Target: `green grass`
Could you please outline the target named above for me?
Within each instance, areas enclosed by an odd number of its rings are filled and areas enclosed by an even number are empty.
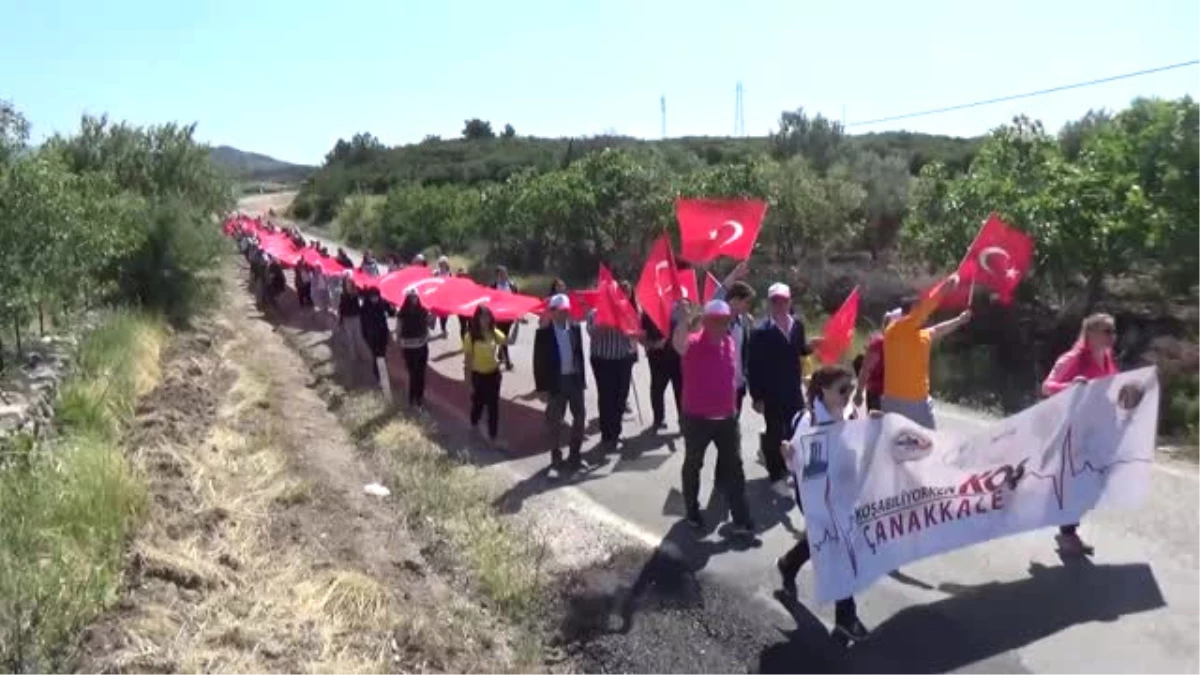
[[[120,576],[122,546],[146,507],[146,488],[119,447],[120,434],[136,400],[156,383],[158,358],[165,332],[161,322],[131,313],[114,313],[84,339],[79,349],[76,373],[63,385],[57,407],[61,433],[50,442],[36,443],[25,437],[5,445],[0,471],[0,666],[11,672],[57,671],[69,666],[74,633],[115,599]]]

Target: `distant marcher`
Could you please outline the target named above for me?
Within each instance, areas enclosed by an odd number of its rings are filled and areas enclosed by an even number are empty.
[[[377,382],[383,377],[388,377],[388,372],[379,372],[378,359],[382,358],[386,359],[388,346],[390,339],[390,333],[387,322],[388,316],[391,312],[390,306],[381,297],[380,290],[376,287],[371,287],[365,291],[360,309],[360,326],[362,333],[362,337],[370,353],[372,370]]]
[[[673,307],[669,321],[669,334],[665,336],[644,311],[641,315],[641,324],[643,332],[643,338],[650,374],[650,401],[653,414],[652,428],[656,430],[665,428],[665,394],[667,386],[671,386],[676,407],[677,419],[682,420],[682,398],[683,378],[679,354],[675,351],[670,338],[680,320],[686,319],[689,302],[683,298]]]
[[[294,280],[299,307],[309,307],[313,306],[312,290],[312,275],[311,268],[302,260],[297,262],[294,273]]]
[[[284,292],[287,286],[286,279],[282,266],[277,259],[272,258],[267,268],[268,294],[268,298],[272,307],[278,307],[279,298]]]
[[[958,275],[953,275],[916,303],[909,303],[884,329],[883,350],[884,372],[883,394],[881,398],[881,411],[899,414],[929,429],[936,427],[930,394],[930,359],[932,345],[970,321],[972,314],[969,308],[955,318],[925,329],[924,324],[938,307],[944,296],[958,285]]]
[[[337,251],[336,260],[344,267],[348,269],[354,269],[354,264],[348,253],[343,248],[339,247]]]
[[[495,444],[498,434],[498,419],[501,384],[500,362],[498,358],[498,351],[506,343],[507,337],[497,329],[493,314],[485,304],[477,306],[471,321],[470,329],[463,343],[465,377],[471,390],[471,401],[470,418],[472,429],[476,429],[484,410],[488,412],[488,438]]]
[[[716,488],[726,496],[733,522],[733,533],[741,535],[753,535],[755,526],[750,516],[745,490],[745,480],[741,455],[741,431],[735,408],[737,388],[736,375],[737,352],[733,339],[728,333],[733,314],[727,303],[720,300],[712,300],[704,306],[700,331],[692,332],[690,318],[681,320],[672,334],[672,345],[681,356],[683,375],[683,419],[681,424],[685,447],[681,481],[687,522],[698,530],[706,527],[699,505],[700,478],[705,454],[710,443],[716,446]]]
[[[884,375],[885,371],[883,351],[884,343],[884,331],[894,320],[900,316],[901,312],[894,310],[885,314],[882,324],[883,329],[871,336],[862,358],[861,366],[857,370],[858,387],[856,391],[853,403],[856,408],[865,404],[868,411],[877,411],[882,410],[882,398],[884,387]]]
[[[567,294],[567,283],[562,278],[556,278],[551,284],[549,293],[546,295],[547,299],[559,294]]]
[[[317,312],[324,313],[330,308],[329,280],[327,276],[319,265],[311,267],[310,287],[313,304]]]
[[[596,309],[591,309],[587,316],[587,327],[590,338],[590,362],[596,387],[598,412],[602,446],[603,450],[614,450],[619,442],[622,429],[622,423],[632,378],[632,369],[637,353],[637,346],[633,339],[616,327],[601,325],[596,322]]]
[[[421,303],[418,292],[414,289],[407,293],[397,315],[397,338],[403,353],[409,380],[409,405],[415,407],[422,407],[427,367],[429,354],[428,343],[429,332],[434,322],[434,317]]]
[[[348,273],[342,279],[342,290],[339,300],[338,310],[339,322],[343,339],[351,358],[355,360],[361,360],[367,358],[367,347],[363,340],[361,329],[361,307],[357,289]]]
[[[561,294],[550,298],[547,312],[541,317],[534,341],[533,366],[536,391],[548,396],[545,414],[552,466],[560,468],[563,464],[561,449],[561,426],[568,408],[572,417],[569,445],[568,466],[577,468],[582,462],[581,451],[586,421],[584,394],[586,386],[585,364],[582,343],[582,331],[578,325],[570,321],[570,301],[567,295]]]
[[[785,498],[791,494],[786,484],[787,469],[780,451],[795,414],[803,408],[804,358],[811,354],[818,341],[807,338],[803,321],[792,314],[792,301],[790,288],[782,283],[774,283],[768,289],[769,314],[750,334],[747,347],[747,382],[754,409],[763,416],[766,428],[760,439],[760,450],[774,491]]]
[[[495,280],[491,286],[493,289],[513,293],[515,294],[519,292],[517,287],[510,279],[508,273],[507,268],[503,266],[497,266],[495,273]],[[499,356],[506,369],[510,371],[514,368],[509,353],[507,341],[507,337],[510,333],[513,325],[512,321],[502,321],[497,323],[497,329],[506,336],[506,343],[501,347]]]
[[[432,272],[432,276],[448,278],[453,276],[447,256],[440,256],[437,261],[436,266]],[[442,336],[445,337],[447,333],[448,315],[439,318],[439,322]],[[460,338],[466,334],[465,322],[460,316]],[[425,265],[424,256],[419,256],[421,259],[421,264]]]
[[[756,295],[753,288],[741,280],[749,271],[748,264],[742,261],[728,275],[715,291],[713,298],[724,300],[730,305],[733,316],[730,328],[730,334],[734,339],[738,354],[737,367],[737,381],[738,385],[737,402],[737,415],[739,419],[747,391],[746,376],[749,336],[754,323],[749,311]]]
[[[1089,381],[1114,375],[1119,372],[1113,352],[1117,337],[1115,322],[1110,314],[1096,312],[1083,320],[1079,337],[1073,346],[1058,358],[1042,385],[1042,395],[1048,397],[1055,395],[1073,386],[1085,384]],[[1057,541],[1061,550],[1068,555],[1091,555],[1094,551],[1093,547],[1084,543],[1077,533],[1079,523],[1061,526]]]

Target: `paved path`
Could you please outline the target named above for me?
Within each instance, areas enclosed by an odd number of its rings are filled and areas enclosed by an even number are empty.
[[[1092,561],[1066,565],[1056,556],[1051,529],[1011,537],[921,561],[878,582],[859,598],[860,616],[875,631],[871,641],[855,648],[858,670],[903,672],[994,671],[1021,672],[1194,672],[1198,671],[1198,484],[1195,464],[1158,464],[1148,504],[1136,512],[1098,512],[1088,517],[1080,532],[1098,551]],[[666,435],[647,434],[636,414],[625,416],[625,448],[608,456],[604,464],[568,481],[598,506],[596,512],[645,542],[681,555],[693,573],[716,581],[741,596],[761,600],[766,612],[784,612],[771,596],[778,583],[771,561],[791,544],[803,518],[792,509],[785,510],[768,492],[764,469],[754,460],[762,419],[747,407],[743,415],[744,454],[752,509],[762,531],[760,547],[734,548],[717,533],[699,542],[680,522],[683,501],[678,490],[683,441],[675,435],[674,405],[668,393],[668,427]],[[547,472],[548,458],[542,450],[540,404],[532,395],[531,353],[534,324],[529,324],[511,351],[517,369],[503,375],[501,421],[507,467],[519,480],[497,505],[518,512],[524,497],[565,486]],[[449,336],[431,343],[430,397],[460,415],[467,409],[459,341],[453,318]],[[937,407],[940,428],[963,434],[987,424],[987,418],[952,406]],[[801,573],[800,600],[826,625],[832,622],[832,607],[819,607],[812,600],[811,576]],[[649,423],[648,368],[643,357],[634,370],[634,383]],[[590,387],[587,402],[592,424],[584,452],[596,446],[594,387]],[[394,357],[391,368],[397,395],[402,395],[404,366]],[[712,459],[705,468],[702,496],[711,490]],[[781,639],[790,624],[778,623]]]

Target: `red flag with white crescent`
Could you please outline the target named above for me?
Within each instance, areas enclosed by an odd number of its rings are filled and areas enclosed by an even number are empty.
[[[739,260],[748,260],[761,230],[761,224],[768,206],[761,200],[744,199],[722,200],[698,199],[681,199],[676,200],[676,216],[679,224],[681,237],[681,257],[693,263],[706,263],[722,255]]]

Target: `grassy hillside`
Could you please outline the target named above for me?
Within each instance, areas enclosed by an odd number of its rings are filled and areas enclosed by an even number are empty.
[[[228,146],[211,147],[209,153],[213,163],[229,172],[234,178],[241,180],[263,181],[285,183],[294,183],[304,180],[314,171],[314,167],[289,163],[261,154],[244,151]]]

